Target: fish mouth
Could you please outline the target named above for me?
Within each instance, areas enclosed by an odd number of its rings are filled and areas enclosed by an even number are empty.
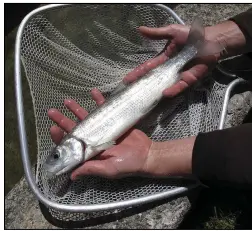
[[[65,173],[67,173],[71,170],[77,166],[79,166],[75,164],[77,163],[73,163],[73,164],[67,166],[63,168],[58,169],[54,169],[50,168],[51,167],[45,164],[44,169],[45,169],[47,178],[50,179],[56,176],[59,176]]]
[[[51,171],[47,169],[45,169],[46,171],[46,175],[48,179],[52,179],[52,178],[60,175],[66,172],[66,170],[65,170],[67,167],[64,168],[58,171]]]
[[[50,179],[57,175],[58,172],[62,170],[60,167],[60,169],[56,166],[54,166],[45,162],[43,166],[44,169],[46,173],[47,178]]]
[[[53,172],[48,171],[47,170],[46,175],[48,179],[52,179],[55,175],[55,173]]]
[[[61,175],[65,173],[69,173],[70,171],[71,170],[77,167],[78,165],[78,163],[74,163],[76,162],[72,163],[72,164],[67,166],[60,170],[54,175],[58,176]]]
[[[47,178],[50,179],[54,177],[59,176],[65,173],[69,173],[69,171],[77,167],[81,164],[80,161],[76,160],[77,161],[74,161],[70,164],[66,165],[68,166],[54,166],[47,163],[44,163],[43,167],[46,173]]]
[[[55,170],[51,170],[51,167],[49,165],[45,164],[43,165],[45,166],[43,166],[46,173],[46,177],[49,179],[53,178],[56,174],[56,171]]]
[[[58,176],[66,172],[67,172],[68,168],[69,167],[66,167],[62,169],[55,174],[57,176]]]

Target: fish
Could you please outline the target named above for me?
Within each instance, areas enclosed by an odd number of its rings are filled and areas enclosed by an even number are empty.
[[[197,17],[191,25],[186,44],[177,54],[170,58],[165,62],[149,72],[131,84],[124,85],[121,82],[104,104],[98,107],[94,110],[69,133],[65,135],[60,144],[54,147],[44,163],[44,167],[49,177],[58,176],[62,174],[67,173],[75,168],[79,165],[91,159],[103,151],[111,148],[115,145],[117,140],[131,128],[135,126],[137,122],[147,115],[156,107],[163,97],[162,93],[166,88],[170,87],[176,83],[181,79],[180,73],[185,65],[197,56],[208,55],[204,50],[204,45],[206,44],[204,28]],[[219,47],[214,50],[215,53],[224,48]]]

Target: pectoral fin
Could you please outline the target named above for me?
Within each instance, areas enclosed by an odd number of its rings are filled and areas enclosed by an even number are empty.
[[[103,151],[108,149],[114,146],[116,143],[115,141],[111,141],[101,144],[98,145],[93,147],[91,147],[97,151]]]
[[[101,143],[103,144],[93,145],[95,146],[88,145],[87,149],[88,148],[96,152],[99,152],[104,151],[114,146],[116,143],[115,141],[108,141],[110,142]]]
[[[85,139],[85,143],[87,147],[91,147],[96,146],[96,142],[93,141],[88,139]]]

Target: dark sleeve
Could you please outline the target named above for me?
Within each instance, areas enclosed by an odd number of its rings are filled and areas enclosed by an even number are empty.
[[[246,39],[246,41],[249,47],[252,47],[252,8],[250,8],[250,9],[242,13],[231,18],[229,19],[232,21],[236,23],[239,27],[243,33]]]
[[[252,122],[235,127],[222,130],[218,130],[207,133],[201,133],[197,136],[195,141],[192,159],[192,173],[204,184],[210,187],[232,187],[240,189],[252,189]]]

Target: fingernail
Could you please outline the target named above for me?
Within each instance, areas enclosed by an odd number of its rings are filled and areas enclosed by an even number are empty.
[[[67,99],[65,100],[64,101],[65,106],[66,105],[72,102],[72,100],[71,99]]]
[[[167,90],[164,90],[163,92],[163,96],[167,98],[172,98],[173,97],[171,93]]]
[[[130,78],[131,77],[127,76],[123,79],[123,82],[126,86],[129,82],[130,84]]]
[[[127,83],[127,78],[126,77],[122,80],[123,84],[127,84],[128,82]]]
[[[77,175],[78,176],[75,176],[73,180],[76,181],[81,179],[81,176]]]
[[[106,100],[101,100],[96,102],[98,103],[96,104],[100,105],[104,103],[105,101]]]
[[[54,113],[58,110],[56,109],[52,108],[48,110],[48,113],[52,114],[50,113]]]
[[[100,93],[99,89],[95,88],[94,88],[91,90],[92,94],[100,94]]]

